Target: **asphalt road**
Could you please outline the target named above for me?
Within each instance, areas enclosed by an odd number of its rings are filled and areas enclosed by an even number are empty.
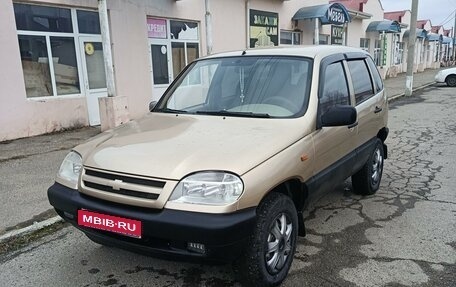
[[[390,104],[390,117],[389,158],[385,163],[385,171],[380,190],[375,196],[362,197],[351,194],[349,181],[320,200],[306,218],[307,238],[300,238],[292,269],[283,286],[456,286],[456,185],[454,178],[456,167],[456,89],[438,86],[427,89],[419,95]],[[160,260],[112,248],[104,247],[91,242],[81,233],[70,226],[14,252],[0,255],[0,285],[9,286],[228,286],[237,285],[230,266],[212,266]]]

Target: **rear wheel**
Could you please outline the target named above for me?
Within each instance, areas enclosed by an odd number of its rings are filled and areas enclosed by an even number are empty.
[[[364,165],[361,170],[352,176],[352,181],[354,192],[358,194],[365,195],[370,195],[374,194],[379,188],[383,170],[384,155],[383,144],[381,140],[377,138],[375,146],[368,160]]]
[[[451,75],[447,77],[445,81],[448,86],[451,87],[456,87],[456,75]]]
[[[272,193],[263,200],[258,209],[257,216],[257,222],[253,233],[250,239],[247,249],[239,259],[235,261],[233,266],[241,282],[248,286],[277,286],[286,278],[292,262],[296,247],[298,222],[296,209],[293,202],[288,196],[278,193]]]

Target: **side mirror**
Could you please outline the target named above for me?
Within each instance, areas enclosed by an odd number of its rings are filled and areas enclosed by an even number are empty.
[[[357,119],[357,112],[355,108],[351,106],[345,105],[338,105],[340,106],[335,106],[331,108],[321,116],[321,121],[322,127],[346,126],[352,125],[356,123]]]
[[[157,101],[153,101],[149,103],[149,111],[152,112],[152,111],[155,107],[157,103]]]

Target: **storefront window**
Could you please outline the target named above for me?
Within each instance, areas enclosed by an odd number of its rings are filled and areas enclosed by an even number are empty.
[[[78,70],[77,66],[75,46],[74,42],[74,38],[70,37],[50,37],[51,47],[53,59],[54,75],[56,84],[57,94],[59,95],[76,94],[80,93],[79,84]]]
[[[90,34],[101,34],[99,18],[98,14],[99,13],[90,11],[78,10],[77,13],[77,17],[78,23],[79,33]]]
[[[171,39],[186,40],[198,40],[198,24],[194,22],[172,21],[170,21],[170,25]]]
[[[369,52],[370,40],[370,39],[365,38],[361,38],[360,41],[360,48],[368,52]]]
[[[17,30],[38,31],[72,33],[73,31],[70,9],[57,8],[53,7],[42,6],[14,3],[14,8]]]
[[[188,43],[186,44],[187,50],[187,63],[189,63],[199,58],[199,45],[196,43]]]
[[[73,20],[76,24],[76,19],[72,19],[71,9],[15,3],[14,8],[21,57],[27,96],[29,98],[77,94],[81,94],[81,88],[79,76],[79,69],[77,53],[81,53],[79,49],[79,36],[76,32],[82,33],[99,34],[100,30],[97,12],[90,11],[76,10],[78,28],[73,30]],[[103,60],[100,65],[103,66]]]
[[[106,77],[104,64],[102,43],[98,42],[88,42],[84,44],[86,50],[90,51],[90,53],[85,53],[87,72],[88,79],[89,89],[99,89],[106,88]]]
[[[51,96],[53,93],[49,65],[49,59],[47,51],[46,40],[44,36],[39,36],[19,35],[18,37],[23,71],[24,75],[25,85],[27,97],[34,97]]]
[[[321,45],[325,45],[329,44],[329,35],[323,34],[319,34],[319,44]]]
[[[374,61],[376,65],[377,66],[381,66],[381,41],[379,40],[375,40],[374,57]]]
[[[176,78],[186,65],[195,60],[199,57],[199,28],[197,22],[171,20],[156,18],[148,18],[146,23],[148,31],[149,42],[151,49],[152,71],[153,85],[166,85]],[[198,82],[200,79],[194,79],[193,82]]]
[[[186,64],[185,57],[185,47],[184,43],[178,42],[174,42],[171,44],[172,48],[172,53],[173,73],[173,77],[176,78],[178,74],[182,71]]]
[[[280,44],[283,45],[300,45],[301,43],[301,32],[293,31],[289,31],[281,30],[280,33]]]

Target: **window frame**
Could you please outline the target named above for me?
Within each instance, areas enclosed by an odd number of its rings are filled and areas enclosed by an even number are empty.
[[[282,46],[288,46],[301,45],[302,41],[302,31],[297,31],[287,30],[281,29],[279,33],[279,45]],[[291,35],[291,44],[288,44],[282,43],[282,33],[286,33]],[[294,42],[294,35],[298,35],[299,37],[299,42],[297,43]]]
[[[373,97],[377,94],[376,90],[376,86],[374,84],[373,76],[369,66],[367,62],[366,61],[367,56],[363,58],[353,58],[347,59],[348,74],[349,72],[352,79],[353,94],[355,99],[355,106],[357,106]],[[353,62],[356,61],[362,61],[368,73],[372,94],[362,98],[361,102],[357,100],[357,92],[356,94],[355,88],[353,84],[353,77],[351,73],[352,73],[348,65],[349,62]]]
[[[384,90],[384,83],[379,71],[378,71],[377,67],[374,62],[371,56],[370,56],[365,59],[372,81],[372,82],[374,85],[374,91],[375,95],[379,93]],[[381,87],[379,88],[377,87],[376,78],[374,74],[376,74],[378,78],[380,81]],[[372,70],[375,69],[375,71]]]
[[[73,33],[63,32],[31,31],[32,30],[16,30],[17,36],[21,35],[26,36],[38,36],[45,37],[48,56],[49,67],[52,89],[52,96],[46,96],[28,97],[26,94],[26,100],[35,101],[39,101],[53,99],[84,97],[85,95],[85,89],[83,83],[82,59],[79,46],[79,36],[99,36],[100,34],[79,33],[79,29],[77,15],[78,10],[94,12],[99,12],[95,9],[73,8],[63,6],[29,3],[17,3],[18,4],[22,4],[34,6],[41,6],[53,8],[62,8],[70,10],[71,21],[73,28]],[[79,83],[79,93],[60,95],[57,92],[57,86],[55,76],[54,64],[52,60],[53,59],[51,43],[51,37],[65,37],[73,39],[74,44]],[[24,71],[22,71],[23,75],[24,77]],[[16,2],[12,3],[16,4]]]
[[[360,48],[365,51],[368,52],[369,52],[370,48],[370,38],[360,38]],[[362,43],[366,44],[367,42],[367,46],[363,46]]]
[[[188,65],[183,69],[172,83],[168,86],[166,90],[158,101],[155,107],[157,109],[163,108],[169,99],[175,91],[183,81],[191,68],[193,68],[198,62],[203,61],[208,61],[213,60],[245,57],[260,58],[265,57],[287,59],[299,59],[304,61],[308,61],[309,68],[308,72],[309,76],[306,89],[305,100],[301,109],[301,110],[292,116],[286,117],[271,117],[271,119],[276,119],[299,118],[304,116],[309,108],[312,90],[313,77],[314,65],[314,59],[309,57],[302,56],[282,55],[272,55],[268,56],[264,55],[263,56],[257,55],[248,55],[242,56],[237,55],[233,56],[219,57],[203,58],[199,58]],[[217,72],[217,68],[214,73],[213,77],[215,77]]]
[[[201,48],[201,24],[199,21],[157,17],[148,15],[146,19],[152,18],[153,19],[158,19],[166,21],[166,38],[152,38],[148,37],[149,57],[150,72],[152,83],[153,88],[166,88],[170,86],[179,76],[191,62],[198,60],[201,56],[202,49]],[[166,46],[169,54],[167,57],[169,57],[168,71],[169,79],[168,83],[160,84],[155,84],[154,78],[153,61],[152,54],[150,48],[151,45],[159,45]],[[176,39],[171,37],[171,21],[178,22],[188,23],[189,22],[197,24],[198,30],[197,40],[191,39]],[[172,46],[173,43],[183,43],[184,47],[184,58],[185,64],[183,69],[177,73],[175,73],[174,68],[174,64]],[[194,61],[189,61],[188,56],[188,44],[195,44],[197,47],[198,56]]]
[[[322,114],[320,101],[323,90],[324,92],[325,75],[327,67],[331,65],[331,64],[340,63],[344,72],[346,86],[347,86],[349,106],[353,106],[353,89],[351,81],[351,77],[347,69],[348,69],[346,62],[346,54],[335,54],[326,57],[321,61],[319,74],[318,95],[317,124],[317,129],[320,129],[322,127],[321,118]]]

